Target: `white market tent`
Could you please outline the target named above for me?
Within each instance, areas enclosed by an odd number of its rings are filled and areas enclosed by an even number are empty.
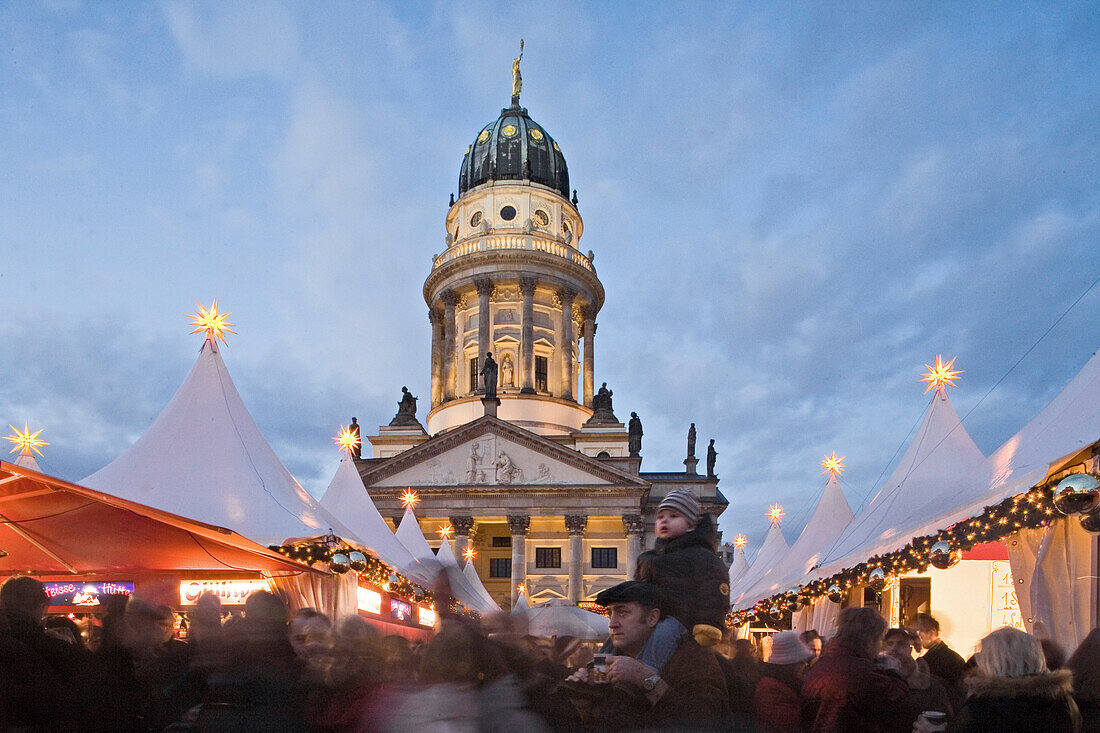
[[[428,543],[411,507],[407,507],[395,533],[397,539],[416,560],[434,576],[442,570],[442,566]]]
[[[121,456],[80,482],[84,486],[172,513],[227,528],[262,545],[284,544],[290,538],[311,537],[331,533],[358,543],[358,537],[329,513],[297,482],[271,449],[244,404],[222,360],[215,339],[208,337],[192,370],[150,428]]]
[[[381,559],[399,572],[426,587],[430,588],[434,580],[432,572],[421,564],[397,538],[381,515],[363,484],[352,458],[345,456],[341,461],[334,476],[320,502],[321,506],[345,523],[361,541],[363,545],[376,553]]]
[[[729,586],[732,591],[748,569],[749,565],[742,548],[736,548],[733,561],[729,569]]]
[[[461,603],[481,613],[489,613],[501,610],[499,606],[487,593],[483,594],[479,589],[471,585],[456,559],[449,539],[443,539],[436,557],[447,572],[453,592]]]
[[[473,565],[472,561],[468,560],[462,570],[463,574],[471,588],[481,595],[486,601],[496,607],[500,611],[500,606],[492,597],[484,585],[477,573],[476,569]]]
[[[780,528],[779,521],[772,521],[769,531],[754,560],[735,587],[731,587],[731,598],[735,608],[739,607],[749,590],[782,558],[789,548]]]
[[[750,588],[745,589],[734,610],[749,608],[757,601],[785,591],[806,581],[823,554],[853,518],[853,513],[842,491],[836,474],[831,473],[813,513],[795,543],[781,559]]]
[[[573,637],[586,640],[603,640],[609,636],[609,617],[580,608],[568,599],[554,599],[531,607],[525,612],[528,622],[528,634],[540,637]]]
[[[873,556],[898,550],[908,544],[913,537],[932,533],[941,528],[936,517],[940,516],[944,507],[953,505],[983,471],[985,459],[961,423],[942,385],[935,389],[921,424],[906,453],[875,497],[848,525],[823,554],[815,577],[826,577],[863,562]]]

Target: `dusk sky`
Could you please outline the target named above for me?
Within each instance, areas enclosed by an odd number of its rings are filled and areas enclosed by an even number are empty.
[[[434,3],[103,3],[56,0],[0,5],[0,424],[44,428],[43,471],[77,481],[119,456],[150,425],[191,368],[203,340],[186,325],[196,303],[219,299],[239,331],[221,351],[240,393],[281,460],[314,495],[322,493],[340,461],[331,438],[355,414],[368,434],[392,418],[403,384],[429,404],[429,324],[421,290],[433,256],[444,248],[444,220],[465,147],[510,102],[511,60],[525,38],[523,106],[561,145],[586,226],[579,248],[592,251],[607,293],[596,340],[596,377],[613,389],[617,416],[638,412],[644,424],[643,470],[682,470],[688,422],[697,423],[700,447],[716,439],[726,539],[744,531],[755,550],[767,530],[767,504],[785,504],[784,535],[793,543],[824,485],[819,460],[834,449],[849,465],[841,484],[855,510],[870,500],[900,456],[930,400],[918,378],[939,353],[964,371],[950,398],[979,448],[988,455],[1046,405],[1100,345],[1100,232],[1100,14],[1093,3]]]

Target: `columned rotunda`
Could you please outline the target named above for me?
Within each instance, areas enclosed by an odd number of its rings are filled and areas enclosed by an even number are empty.
[[[597,381],[595,355],[596,318],[606,298],[590,253],[580,251],[583,223],[559,143],[520,106],[517,86],[510,106],[476,133],[462,160],[457,195],[446,214],[445,250],[433,256],[423,288],[431,329],[430,408],[422,423],[409,393],[395,417],[370,437],[372,457],[356,460],[360,475],[379,512],[397,524],[403,512],[399,495],[411,487],[421,498],[416,512],[424,534],[432,540],[448,524],[456,536],[456,555],[470,548],[476,569],[490,593],[506,607],[523,588],[533,601],[561,598],[583,601],[630,576],[641,549],[651,543],[655,507],[669,490],[686,487],[698,493],[705,509],[716,516],[727,506],[714,475],[700,475],[692,446],[680,471],[642,472],[640,420],[633,434],[615,414],[613,391]],[[487,399],[483,369],[490,353],[497,366],[496,399]]]

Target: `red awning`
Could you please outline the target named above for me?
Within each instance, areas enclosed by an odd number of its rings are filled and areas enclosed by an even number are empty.
[[[22,572],[41,574],[134,573],[168,571],[312,571],[309,567],[293,561],[227,529],[199,522],[74,484],[0,460],[0,575]]]

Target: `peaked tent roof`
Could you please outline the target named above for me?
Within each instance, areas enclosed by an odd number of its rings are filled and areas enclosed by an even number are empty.
[[[465,564],[462,571],[464,576],[471,587],[481,595],[484,599],[498,610],[500,610],[500,606],[486,589],[471,561],[468,560]]]
[[[789,548],[777,522],[772,522],[769,531],[754,560],[735,587],[731,587],[731,598],[736,606],[745,596],[746,591],[752,588],[776,563],[780,561]]]
[[[740,606],[746,609],[758,600],[786,590],[790,587],[804,581],[841,532],[853,518],[853,513],[843,493],[836,475],[832,474],[827,482],[815,508],[799,537],[779,563],[742,596]]]
[[[233,530],[263,545],[281,544],[290,538],[321,535],[332,532],[349,540],[359,539],[318,504],[285,468],[262,435],[233,384],[214,340],[207,338],[190,373],[149,429],[122,455],[81,482],[88,487]]]
[[[358,537],[362,544],[372,550],[385,562],[415,581],[429,587],[433,581],[432,576],[397,538],[379,512],[361,480],[353,459],[345,456],[341,461],[334,476],[320,502],[321,506],[342,521]]]
[[[527,600],[526,593],[519,593],[515,603],[514,604],[511,613],[516,614],[527,614],[531,609],[531,607]]]
[[[41,471],[33,454],[28,451],[22,451],[15,461],[14,465],[30,469],[34,471],[41,472]]]
[[[962,425],[943,387],[937,387],[931,398],[921,425],[903,458],[872,501],[853,519],[822,557],[817,575],[827,576],[858,564],[873,556],[897,550],[909,543],[914,536],[925,534],[929,521],[941,513],[942,507],[954,505],[969,482],[982,473],[985,458]]]
[[[411,507],[407,508],[395,533],[396,537],[412,556],[433,575],[439,572],[442,566],[427,541],[419,526],[418,521]]]
[[[459,601],[468,607],[482,613],[486,613],[500,610],[499,606],[493,601],[485,596],[469,583],[467,577],[463,572],[454,555],[450,540],[443,539],[436,557],[447,573],[452,589]]]
[[[749,568],[748,562],[742,549],[735,549],[734,559],[729,569],[729,585],[731,590],[735,588],[737,583]]]

